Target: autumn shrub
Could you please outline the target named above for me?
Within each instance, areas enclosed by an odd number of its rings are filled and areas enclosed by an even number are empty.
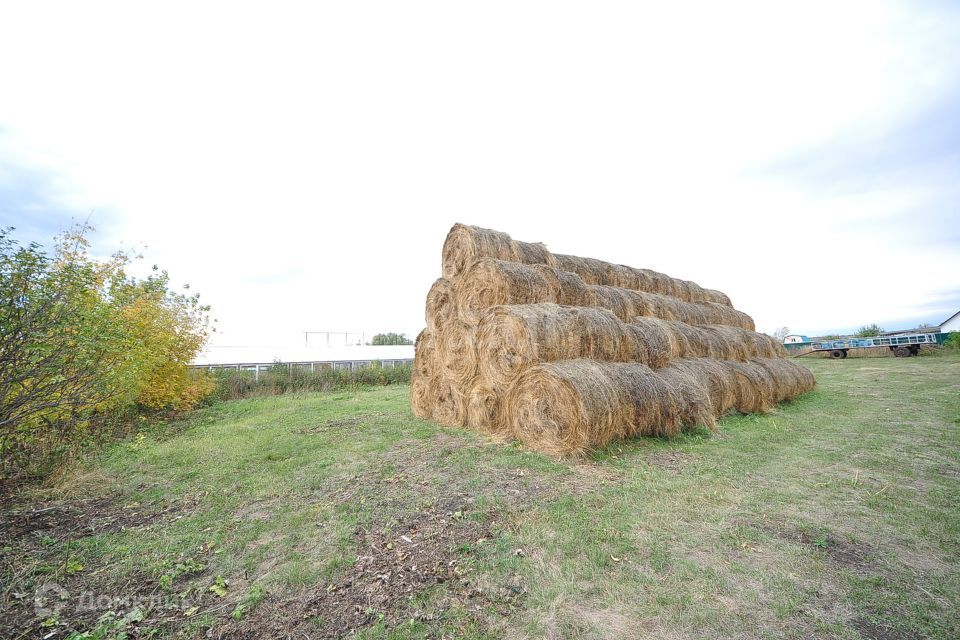
[[[384,367],[376,363],[352,370],[327,368],[311,371],[307,368],[279,363],[255,376],[252,371],[229,369],[217,369],[209,373],[215,381],[214,390],[209,398],[219,400],[229,400],[255,396],[276,395],[297,392],[335,391],[341,389],[409,383],[411,374],[411,365]]]
[[[213,379],[190,374],[187,366],[207,341],[208,308],[200,304],[198,297],[171,291],[168,274],[156,268],[148,278],[134,278],[126,272],[137,256],[121,251],[104,260],[92,257],[89,252],[88,227],[78,227],[56,238],[51,254],[37,243],[23,245],[12,236],[12,229],[0,229],[0,464],[5,472],[35,466],[49,458],[61,459],[84,443],[107,434],[137,410],[191,409],[213,390]]]

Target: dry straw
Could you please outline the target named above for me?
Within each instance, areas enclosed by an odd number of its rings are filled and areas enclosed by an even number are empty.
[[[444,243],[442,257],[444,278],[453,278],[459,276],[477,259],[484,257],[531,265],[542,264],[579,275],[587,284],[612,286],[672,296],[691,302],[712,302],[732,307],[728,297],[721,292],[703,288],[692,282],[674,278],[655,271],[609,263],[595,259],[567,255],[553,254],[541,243],[528,243],[513,240],[507,233],[457,223],[450,231]]]
[[[742,401],[738,373],[727,362],[707,359],[681,359],[660,370],[654,370],[642,364],[606,363],[589,360],[578,360],[539,364],[526,370],[507,393],[505,411],[513,434],[533,449],[556,455],[577,454],[603,446],[616,439],[641,435],[670,436],[695,426],[713,427],[715,419]],[[749,363],[737,363],[765,381],[755,389],[770,388],[776,397],[792,397],[813,387],[812,376],[796,363],[781,359],[757,359]]]
[[[443,246],[442,256],[444,277],[453,278],[463,271],[475,260],[482,257],[492,257],[507,261],[528,264],[545,264],[554,265],[555,261],[552,255],[542,243],[530,243],[515,241],[506,233],[456,223],[449,232]]]
[[[427,294],[426,307],[426,319],[428,328],[435,332],[458,316],[452,295],[452,282],[444,277],[435,281]]]
[[[490,258],[480,258],[465,270],[453,285],[453,297],[461,320],[471,324],[477,323],[484,310],[496,305],[513,304],[556,303],[606,309],[625,322],[637,315],[677,320],[690,324],[721,324],[754,330],[753,320],[746,314],[724,305],[711,302],[689,302],[670,296],[603,285],[588,285],[577,275],[557,270],[544,265],[532,266]]]
[[[477,381],[471,388],[467,396],[467,425],[473,428],[492,435],[504,434],[508,428],[503,409],[503,403],[504,387],[489,382],[479,377]]]
[[[517,437],[533,449],[559,455],[578,454],[618,439],[639,435],[670,436],[697,425],[712,428],[717,418],[731,411],[763,412],[814,387],[815,381],[809,370],[787,359],[782,344],[755,331],[751,317],[732,308],[726,295],[660,273],[578,257],[552,254],[541,244],[519,242],[500,232],[456,224],[443,247],[443,277],[433,283],[426,300],[427,327],[417,338],[415,364],[411,384],[411,405],[415,414],[449,426],[468,427],[502,438]]]
[[[444,327],[439,334],[439,349],[443,356],[441,368],[444,375],[459,388],[464,388],[477,374],[478,364],[475,340],[476,327],[459,321],[453,321]]]

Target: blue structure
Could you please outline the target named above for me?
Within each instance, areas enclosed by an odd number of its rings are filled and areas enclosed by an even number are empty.
[[[945,334],[926,333],[883,336],[859,338],[853,337],[821,341],[812,343],[812,352],[829,351],[832,358],[846,358],[849,349],[860,348],[889,348],[898,357],[905,357],[918,355],[921,346],[940,344],[944,341],[938,337]]]

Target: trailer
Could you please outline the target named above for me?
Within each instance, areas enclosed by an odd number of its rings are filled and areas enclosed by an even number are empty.
[[[837,359],[846,358],[850,349],[877,348],[887,348],[892,351],[896,357],[906,357],[918,355],[921,347],[942,344],[947,334],[929,333],[910,334],[859,338],[853,337],[815,342],[811,343],[812,349],[809,353],[818,352],[829,352],[831,357]]]

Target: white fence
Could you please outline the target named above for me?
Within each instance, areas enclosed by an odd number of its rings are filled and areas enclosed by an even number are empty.
[[[380,359],[378,360],[344,360],[328,361],[245,363],[213,364],[191,365],[190,368],[213,371],[221,369],[252,372],[256,381],[261,371],[267,371],[275,367],[287,367],[291,374],[294,369],[308,370],[313,372],[325,369],[340,370],[355,370],[371,366],[375,363],[384,368],[392,368],[397,366],[412,365],[414,359]]]

